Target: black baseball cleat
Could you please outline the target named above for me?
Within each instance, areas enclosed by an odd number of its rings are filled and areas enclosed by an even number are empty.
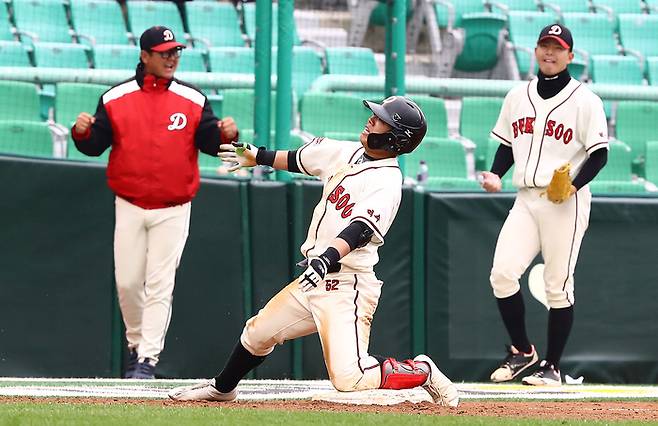
[[[129,349],[127,366],[123,377],[127,379],[132,378],[136,370],[138,361],[138,355],[136,349]]]
[[[532,374],[523,378],[521,382],[525,385],[544,386],[561,386],[562,384],[560,371],[552,364],[549,364],[546,360],[542,360],[539,366],[539,369]]]
[[[497,383],[504,382],[512,380],[525,370],[536,363],[538,360],[538,356],[534,346],[535,345],[531,345],[531,353],[523,353],[516,349],[512,344],[506,347],[508,354],[505,358],[502,363],[491,375],[490,380]]]
[[[138,362],[135,370],[131,378],[138,379],[147,380],[155,378],[155,365],[151,363],[151,358],[145,358],[142,362]]]

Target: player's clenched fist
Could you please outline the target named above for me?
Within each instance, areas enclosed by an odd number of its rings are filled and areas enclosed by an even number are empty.
[[[484,171],[480,173],[479,179],[480,183],[483,189],[488,192],[497,192],[501,191],[502,187],[502,183],[500,177],[494,173],[488,171]]]
[[[299,289],[305,292],[309,291],[317,287],[317,285],[321,283],[327,273],[328,265],[322,258],[314,258],[309,261],[309,266],[298,278]]]
[[[238,132],[237,125],[232,117],[225,117],[221,120],[219,120],[217,125],[222,137],[222,140],[227,141],[232,141],[236,139]]]
[[[91,126],[95,121],[95,117],[85,112],[81,112],[76,119],[75,125],[75,129],[77,133],[82,134],[86,132]]]
[[[223,162],[232,163],[232,166],[228,167],[228,171],[231,172],[235,171],[243,167],[251,167],[256,165],[256,158],[258,150],[255,146],[245,143],[235,142],[231,144],[220,144],[220,151],[218,155]]]

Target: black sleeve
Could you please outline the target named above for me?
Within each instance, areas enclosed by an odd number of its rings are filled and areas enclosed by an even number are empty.
[[[206,98],[200,122],[195,134],[195,144],[200,151],[209,155],[216,157],[219,151],[219,146],[221,143],[220,132],[217,126],[218,118],[216,117],[208,100]]]
[[[91,127],[91,131],[88,138],[82,140],[74,131],[74,125],[71,129],[71,135],[77,149],[82,153],[89,156],[100,156],[107,148],[111,146],[113,137],[113,133],[111,124],[101,97],[98,104],[95,115],[95,122]]]
[[[496,152],[490,171],[495,174],[502,178],[512,166],[514,163],[514,159],[513,155],[512,148],[504,144],[500,144]]]
[[[346,227],[338,236],[340,238],[347,242],[351,250],[365,246],[370,240],[374,232],[365,222],[359,220],[355,220]]]
[[[608,155],[608,150],[600,148],[593,152],[586,161],[578,174],[574,179],[572,183],[577,189],[581,188],[592,180],[605,165],[607,163]]]
[[[302,173],[297,164],[296,159],[297,150],[293,150],[295,151],[288,151],[288,157],[287,155],[288,163],[288,171],[296,173]]]

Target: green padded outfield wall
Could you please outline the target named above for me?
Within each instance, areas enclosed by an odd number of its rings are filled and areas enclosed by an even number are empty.
[[[577,377],[583,374],[585,382],[628,383],[657,383],[658,376],[658,270],[656,266],[658,233],[658,199],[615,199],[597,198],[593,202],[589,229],[584,238],[575,275],[575,293],[576,297],[574,326],[563,358],[562,373]],[[504,344],[510,343],[499,316],[488,278],[498,232],[513,203],[513,195],[452,195],[433,193],[427,200],[426,328],[427,351],[436,357],[442,368],[453,379],[469,381],[485,381],[504,355]],[[526,273],[521,280],[525,300],[528,333],[541,355],[545,353],[547,310],[529,295]]]
[[[203,179],[199,192],[192,202],[192,211],[189,235],[177,274],[172,310],[172,317],[157,374],[166,377],[188,378],[211,377],[217,374],[223,366],[240,334],[244,321],[243,285],[244,273],[241,250],[246,242],[242,237],[243,232],[241,218],[243,213],[241,185],[247,184],[235,181]]]
[[[0,180],[1,184],[0,211],[1,234],[0,239],[0,376],[92,377],[112,375],[112,316],[113,274],[112,254],[113,222],[113,196],[105,186],[105,168],[84,165],[70,166],[55,162],[23,161],[0,156]]]

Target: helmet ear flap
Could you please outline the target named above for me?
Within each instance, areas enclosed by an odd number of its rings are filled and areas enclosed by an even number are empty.
[[[367,143],[369,148],[374,149],[381,149],[391,151],[391,148],[397,146],[397,139],[396,135],[391,132],[387,132],[385,133],[372,133],[368,134]]]

